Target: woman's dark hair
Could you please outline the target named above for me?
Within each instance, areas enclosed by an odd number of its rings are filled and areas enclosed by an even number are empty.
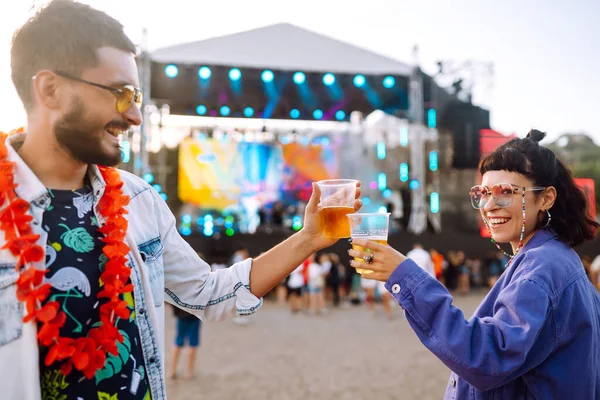
[[[87,5],[69,0],[54,0],[41,9],[16,31],[12,38],[11,59],[12,81],[27,111],[33,107],[32,78],[41,70],[61,71],[79,77],[83,69],[95,67],[98,62],[96,50],[103,47],[110,47],[136,54],[136,47],[125,34],[121,23],[108,15]]]
[[[576,246],[587,240],[593,239],[600,225],[588,215],[587,201],[583,193],[576,185],[569,170],[555,155],[551,150],[539,145],[546,134],[537,130],[531,130],[524,139],[516,138],[501,146],[481,161],[479,169],[482,176],[485,172],[504,170],[521,174],[533,182],[533,185],[546,187],[553,186],[557,192],[556,200],[551,210],[551,218],[550,227],[558,234],[559,239],[572,246]],[[542,192],[533,192],[540,196]]]

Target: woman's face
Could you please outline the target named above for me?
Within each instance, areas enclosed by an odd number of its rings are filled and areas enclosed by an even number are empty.
[[[486,199],[485,206],[480,209],[481,215],[487,223],[494,240],[499,243],[511,243],[513,250],[517,248],[521,234],[523,222],[522,189],[517,192],[519,193],[512,194],[512,204],[507,207],[500,207],[495,204],[490,194]],[[537,191],[525,190],[525,232],[523,238],[523,244],[528,240],[535,231],[538,223],[538,215],[542,207],[544,196],[540,195],[542,191]],[[489,171],[484,174],[482,178],[482,184],[491,190],[494,185],[502,183],[509,183],[519,188],[528,187],[534,187],[534,183],[519,173],[502,170],[500,171]]]

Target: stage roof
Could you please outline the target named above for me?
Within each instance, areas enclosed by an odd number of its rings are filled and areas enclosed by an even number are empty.
[[[156,50],[152,54],[153,61],[161,63],[188,64],[200,64],[245,67],[250,68],[268,68],[278,70],[317,72],[377,74],[410,75],[411,66],[396,60],[320,34],[286,23],[281,23],[265,27],[210,39],[177,45]]]

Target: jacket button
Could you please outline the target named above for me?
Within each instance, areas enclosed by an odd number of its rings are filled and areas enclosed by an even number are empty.
[[[398,284],[394,284],[391,289],[392,289],[392,293],[394,294],[398,294],[400,291],[400,285]]]

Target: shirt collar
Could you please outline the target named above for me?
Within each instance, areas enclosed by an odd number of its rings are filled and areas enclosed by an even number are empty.
[[[25,133],[20,133],[8,137],[5,143],[8,150],[7,160],[14,163],[14,182],[18,184],[15,190],[17,196],[30,203],[39,203],[43,207],[47,203],[48,192],[46,187],[37,177],[20,156],[17,151],[24,141]],[[95,165],[90,165],[87,172],[92,188],[95,200],[98,201],[103,195],[106,184],[100,172],[99,168]]]

